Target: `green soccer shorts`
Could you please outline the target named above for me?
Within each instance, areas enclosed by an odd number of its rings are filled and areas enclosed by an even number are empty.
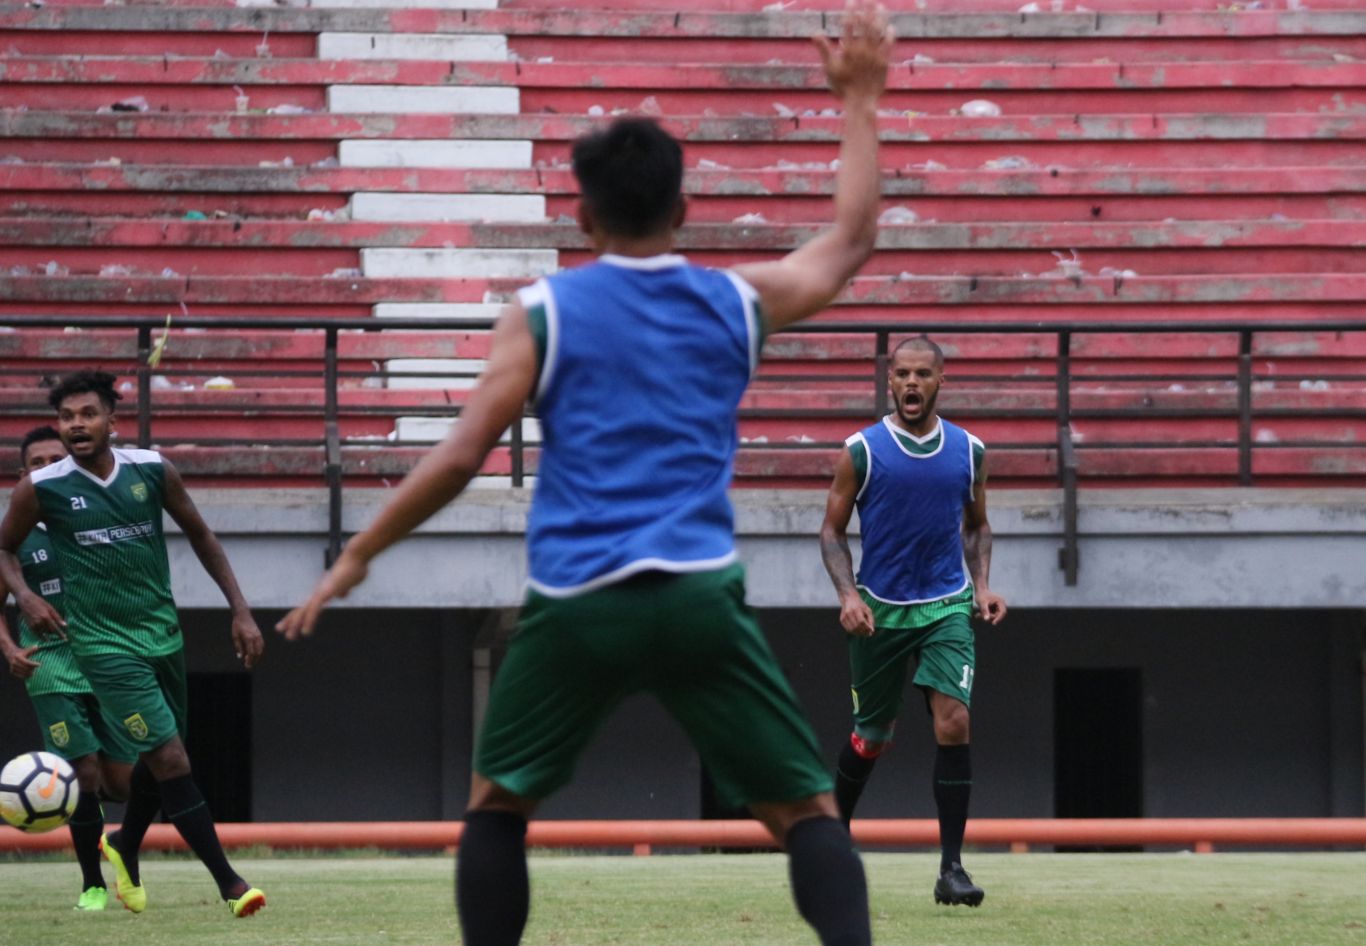
[[[122,733],[126,735],[139,754],[154,750],[178,735],[183,740],[186,734],[187,692],[183,648],[167,655],[151,657],[122,653],[88,655],[77,659],[78,665],[90,683],[102,707]]]
[[[855,733],[862,739],[872,742],[889,742],[901,707],[908,664],[915,659],[918,665],[911,682],[923,690],[941,692],[970,706],[975,666],[974,634],[967,613],[951,613],[920,628],[877,628],[871,637],[848,636]]]
[[[117,721],[103,711],[96,698],[90,694],[52,693],[31,696],[47,750],[68,761],[72,761],[94,753],[101,753],[111,760],[131,764],[137,760],[138,750]]]
[[[530,592],[505,657],[495,677],[475,761],[475,771],[507,790],[528,799],[541,800],[569,781],[579,755],[614,708],[630,693],[651,692],[685,731],[711,775],[722,803],[729,805],[797,800],[829,791],[833,786],[811,729],[745,601],[744,569],[736,565],[717,571],[683,574],[648,572],[598,590],[561,600]]]

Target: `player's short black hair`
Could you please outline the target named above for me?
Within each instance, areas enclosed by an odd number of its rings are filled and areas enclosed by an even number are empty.
[[[925,334],[909,337],[903,340],[893,349],[892,355],[893,359],[898,352],[905,350],[928,352],[933,354],[935,366],[942,368],[944,361],[944,354],[941,348]]]
[[[114,386],[117,380],[115,375],[96,369],[82,369],[64,377],[50,390],[48,400],[51,407],[58,411],[63,401],[70,396],[87,393],[96,393],[108,411],[114,411],[116,401],[123,399]]]
[[[651,118],[629,117],[616,120],[607,128],[592,132],[576,140],[572,149],[572,166],[584,201],[603,230],[611,234],[629,237],[650,236],[670,226],[681,197],[683,168],[682,149],[678,141]]]
[[[27,464],[27,451],[32,444],[52,440],[61,441],[60,433],[53,427],[49,425],[44,425],[32,429],[26,433],[21,442],[20,450],[21,458],[21,463]]]

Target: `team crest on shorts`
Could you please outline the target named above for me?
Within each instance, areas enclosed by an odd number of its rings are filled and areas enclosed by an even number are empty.
[[[124,724],[131,736],[138,741],[144,740],[148,737],[149,733],[148,727],[140,714],[136,713],[124,720]]]
[[[64,748],[69,744],[70,736],[68,728],[65,722],[59,722],[49,726],[49,732],[53,745],[58,748]]]
[[[148,497],[147,486],[143,483],[136,483],[131,486],[130,490],[133,497],[139,501],[146,501]]]

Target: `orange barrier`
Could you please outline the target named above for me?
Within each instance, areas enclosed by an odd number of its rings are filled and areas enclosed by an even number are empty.
[[[1216,846],[1303,847],[1366,846],[1366,818],[1288,818],[1284,819],[978,819],[968,822],[966,842],[1025,851],[1032,845],[1109,845],[1186,846],[1208,852]],[[544,820],[531,823],[527,843],[536,847],[629,849],[646,855],[654,848],[742,847],[772,846],[772,839],[756,821],[558,821]],[[282,849],[334,849],[371,847],[402,850],[455,848],[462,832],[461,822],[298,822],[290,823],[219,823],[219,835],[226,847],[263,846]],[[852,833],[861,846],[937,847],[938,823],[928,819],[855,820]],[[29,836],[16,830],[0,832],[0,852],[30,852],[60,850],[70,846],[68,831]],[[149,829],[144,847],[155,850],[185,850],[185,845],[171,825],[157,824]]]

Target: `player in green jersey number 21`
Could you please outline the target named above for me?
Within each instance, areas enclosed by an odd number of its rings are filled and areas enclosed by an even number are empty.
[[[121,830],[102,839],[102,848],[116,871],[118,895],[127,909],[141,913],[147,903],[138,868],[138,853],[147,828],[160,809],[211,873],[234,917],[249,916],[263,906],[266,898],[232,869],[221,847],[210,811],[192,777],[184,742],[187,700],[183,640],[170,585],[170,572],[163,527],[163,510],[179,525],[198,559],[223,592],[232,613],[232,641],[238,657],[250,668],[262,653],[263,641],[220,543],[198,512],[174,467],[155,451],[115,448],[111,445],[118,394],[111,374],[88,369],[64,378],[49,394],[69,457],[33,473],[16,486],[0,530],[0,577],[14,592],[28,625],[41,634],[66,634],[79,667],[101,703],[120,722],[140,753],[131,777],[131,793]],[[66,586],[63,600],[65,617],[25,586],[17,551],[40,522],[45,526]]]

